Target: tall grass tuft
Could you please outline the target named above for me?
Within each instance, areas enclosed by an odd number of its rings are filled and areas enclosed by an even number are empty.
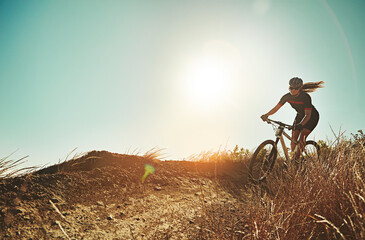
[[[215,163],[234,162],[247,162],[251,156],[249,150],[243,148],[239,148],[237,144],[233,150],[229,150],[225,149],[221,150],[220,148],[217,152],[211,151],[204,151],[199,154],[193,155],[188,158],[192,161],[203,162]]]
[[[10,159],[13,153],[9,155],[0,159],[0,179],[3,178],[8,178],[20,175],[32,170],[34,168],[20,168],[20,165],[27,161],[25,160],[28,156],[23,157],[19,159]]]
[[[164,159],[165,154],[163,153],[163,149],[155,148],[153,148],[151,149],[145,153],[142,157],[149,160],[160,160]]]

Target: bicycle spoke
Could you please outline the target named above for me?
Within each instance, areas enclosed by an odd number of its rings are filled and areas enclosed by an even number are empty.
[[[313,159],[317,158],[318,154],[317,147],[312,144],[307,144],[304,149],[302,154],[305,160],[306,159]]]

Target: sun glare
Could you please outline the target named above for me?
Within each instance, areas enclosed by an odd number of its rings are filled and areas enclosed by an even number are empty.
[[[225,91],[227,90],[223,79],[227,76],[227,72],[223,64],[217,58],[211,57],[205,57],[198,60],[191,67],[190,72],[188,76],[188,81],[191,96],[196,100],[201,101],[213,102],[212,101],[221,99],[224,95]]]
[[[185,86],[185,90],[190,101],[195,105],[206,107],[217,107],[228,102],[233,91],[236,87],[236,81],[238,77],[239,62],[238,51],[229,43],[219,41],[215,41],[207,44],[204,49],[203,53],[192,61],[188,67],[184,81]]]

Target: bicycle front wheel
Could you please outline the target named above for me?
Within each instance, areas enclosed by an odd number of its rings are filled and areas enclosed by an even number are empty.
[[[263,181],[272,169],[274,165],[277,155],[277,150],[275,142],[271,140],[267,140],[262,143],[259,146],[254,153],[250,162],[249,171],[249,176],[252,181],[256,183]]]

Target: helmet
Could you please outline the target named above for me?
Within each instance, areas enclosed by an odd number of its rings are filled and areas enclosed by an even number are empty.
[[[291,79],[290,79],[289,83],[290,87],[298,88],[302,86],[303,84],[303,80],[301,78],[295,77]]]

